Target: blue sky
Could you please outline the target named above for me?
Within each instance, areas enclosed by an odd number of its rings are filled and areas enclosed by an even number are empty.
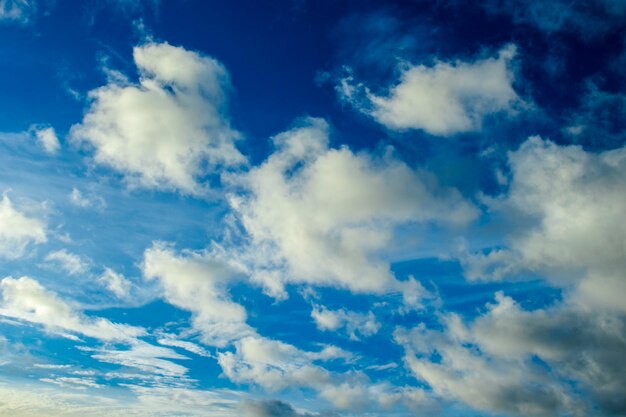
[[[279,417],[396,416],[626,416],[626,221],[626,77],[626,4],[613,0],[569,1],[328,1],[0,0],[0,416],[205,416]]]

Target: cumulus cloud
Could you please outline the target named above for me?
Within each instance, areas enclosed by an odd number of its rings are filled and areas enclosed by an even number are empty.
[[[590,409],[599,407],[603,413],[621,415],[626,409],[626,404],[620,394],[626,386],[624,375],[614,364],[622,361],[626,347],[625,316],[591,311],[569,303],[560,303],[544,309],[524,310],[511,298],[498,293],[494,304],[488,305],[487,311],[469,323],[464,323],[460,317],[453,314],[443,315],[444,331],[432,330],[421,325],[409,331],[398,330],[395,335],[397,341],[405,347],[407,365],[419,379],[428,383],[441,398],[456,398],[475,408],[495,412],[506,412],[523,415],[586,415]],[[584,404],[590,393],[590,404]],[[538,360],[547,365],[538,367]]]
[[[133,57],[140,74],[139,85],[123,80],[111,80],[109,84],[90,92],[91,105],[82,122],[71,129],[71,139],[91,145],[94,151],[94,161],[121,172],[130,186],[178,191],[185,194],[199,194],[207,187],[200,181],[220,168],[243,164],[246,160],[234,145],[239,135],[230,127],[226,112],[230,85],[227,70],[215,59],[165,43],[149,43],[134,48]]]
[[[0,315],[42,325],[48,330],[75,339],[74,333],[105,341],[130,341],[145,333],[144,329],[128,325],[113,323],[106,319],[86,316],[73,308],[54,294],[43,287],[34,279],[24,276],[19,278],[5,277],[0,282],[0,289],[2,293],[2,303],[0,307]]]
[[[342,97],[358,109],[367,114],[386,127],[395,130],[420,129],[434,135],[450,135],[463,132],[480,130],[484,118],[497,112],[512,112],[521,101],[513,87],[515,76],[511,66],[517,50],[512,44],[500,50],[496,57],[478,59],[473,62],[449,62],[437,61],[433,66],[402,64],[400,80],[397,84],[391,87],[386,95],[378,95],[365,86],[349,77],[342,80],[337,88]]]
[[[132,285],[122,274],[118,273],[111,269],[107,267],[99,278],[99,280],[105,287],[119,298],[123,299],[129,296]]]
[[[281,390],[292,385],[310,387],[318,387],[330,381],[330,373],[323,368],[313,363],[314,360],[329,360],[344,356],[345,352],[338,350],[323,350],[319,352],[306,352],[286,343],[261,337],[247,337],[235,342],[236,352],[225,352],[218,354],[218,361],[225,375],[232,381],[240,383],[247,383],[251,382],[273,391]]]
[[[144,252],[143,271],[144,278],[148,280],[158,280],[162,287],[165,300],[173,305],[193,313],[192,327],[200,332],[204,343],[216,346],[225,346],[231,341],[256,333],[246,323],[247,314],[244,307],[232,301],[228,293],[228,285],[235,280],[240,279],[241,273],[237,266],[210,254],[186,251],[181,255],[176,254],[171,248],[162,243],[156,243]]]
[[[363,374],[359,372],[341,374],[331,372],[318,363],[336,360],[347,360],[353,357],[347,352],[334,346],[328,346],[317,352],[305,351],[283,342],[256,336],[246,338],[235,342],[235,352],[218,353],[218,361],[225,375],[233,382],[242,384],[251,383],[274,392],[296,387],[313,389],[318,393],[319,397],[329,402],[336,408],[355,411],[373,410],[389,410],[399,406],[417,410],[432,407],[432,403],[423,390],[412,387],[400,387],[387,383],[373,383]]]
[[[394,277],[382,253],[387,248],[397,226],[417,223],[464,224],[475,218],[477,211],[457,190],[439,186],[433,176],[423,171],[416,171],[389,155],[377,157],[366,153],[355,154],[346,147],[334,149],[328,147],[328,125],[322,119],[306,119],[298,126],[273,138],[276,150],[264,163],[238,179],[245,192],[230,197],[231,205],[238,215],[249,238],[248,262],[252,279],[262,284],[266,292],[276,297],[285,297],[284,285],[290,282],[346,288],[356,292],[372,292],[399,291],[405,293],[407,301],[416,301],[414,296],[423,289],[416,280],[398,282]]]
[[[58,138],[55,131],[53,127],[31,127],[32,130],[36,138],[38,143],[41,147],[47,154],[54,155],[58,153],[61,146]]]
[[[51,252],[43,259],[48,262],[53,264],[70,275],[85,274],[89,269],[89,262],[79,255],[69,252],[65,248],[60,250]]]
[[[9,259],[15,259],[23,256],[30,244],[36,244],[46,242],[47,238],[46,233],[46,226],[44,222],[38,219],[29,217],[15,208],[8,196],[4,194],[0,203],[0,256]]]
[[[599,153],[588,152],[577,146],[560,146],[537,137],[532,137],[517,150],[509,155],[511,178],[508,193],[488,202],[492,211],[509,220],[514,226],[508,234],[508,246],[482,254],[471,255],[463,259],[467,277],[474,279],[500,279],[511,277],[523,270],[530,270],[548,277],[552,283],[565,288],[575,287],[577,300],[593,307],[625,310],[626,282],[623,275],[626,268],[626,225],[624,218],[626,207],[626,147]]]
[[[372,312],[370,310],[367,314],[350,311],[344,309],[334,310],[330,310],[323,306],[314,306],[311,315],[315,322],[319,330],[337,331],[343,328],[352,340],[358,340],[362,337],[368,337],[377,333],[381,326]]]

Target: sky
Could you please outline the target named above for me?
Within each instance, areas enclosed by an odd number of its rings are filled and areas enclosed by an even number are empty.
[[[626,416],[626,3],[621,0],[431,0],[273,0],[0,0],[0,416],[305,417],[391,417]]]

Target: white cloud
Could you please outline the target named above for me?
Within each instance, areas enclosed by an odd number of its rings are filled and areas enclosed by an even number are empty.
[[[31,127],[39,144],[47,154],[54,155],[59,152],[61,146],[55,131],[52,127],[39,128],[35,127]]]
[[[96,391],[82,392],[78,391],[68,392],[67,389],[36,382],[25,384],[10,381],[0,383],[0,396],[3,400],[0,404],[0,416],[21,417],[45,416],[50,417],[81,417],[86,415],[97,417],[158,417],[178,415],[198,417],[239,417],[238,404],[242,395],[236,392],[224,390],[206,390],[165,387],[150,387],[135,385],[127,385],[130,391],[122,394],[118,391],[102,387]]]
[[[60,386],[64,388],[76,389],[83,390],[89,388],[100,388],[104,386],[97,383],[94,378],[86,377],[56,377],[54,378],[41,378],[40,381],[55,384]]]
[[[77,188],[73,187],[71,193],[70,191],[69,199],[72,204],[78,207],[84,208],[88,208],[93,207],[97,209],[103,209],[106,207],[106,203],[102,197],[93,193],[86,195]]]
[[[81,350],[85,351],[92,352],[92,357],[100,361],[138,369],[143,373],[176,378],[177,382],[181,383],[185,383],[185,376],[188,371],[187,368],[168,359],[183,360],[187,360],[187,357],[175,352],[171,349],[152,345],[148,343],[140,341],[134,341],[128,349],[121,350],[107,347],[99,348],[88,348],[82,347]]]
[[[225,112],[229,87],[228,73],[221,63],[209,57],[164,43],[160,44],[149,43],[134,48],[133,57],[140,74],[139,85],[130,84],[123,80],[113,80],[107,85],[91,92],[92,104],[82,122],[71,129],[71,137],[76,141],[90,144],[95,149],[94,162],[108,166],[123,173],[130,186],[174,190],[187,194],[200,194],[206,187],[199,182],[205,175],[213,173],[218,167],[245,164],[245,158],[233,145],[239,134],[230,128]]]
[[[228,285],[235,280],[240,279],[241,273],[235,265],[204,252],[184,251],[182,255],[178,255],[164,243],[155,243],[144,252],[143,271],[145,279],[152,280],[157,279],[162,286],[164,298],[174,306],[193,312],[193,327],[201,333],[203,342],[210,345],[224,346],[231,341],[256,333],[246,323],[247,314],[244,307],[232,301],[228,293]]]
[[[354,85],[352,78],[343,79],[338,89],[344,99],[388,128],[396,130],[413,129],[420,129],[435,135],[451,135],[456,133],[480,130],[484,117],[499,112],[511,112],[521,101],[513,88],[514,74],[511,68],[511,63],[515,55],[515,47],[511,45],[502,48],[497,57],[480,59],[473,62],[436,62],[433,66],[402,64],[400,81],[390,89],[386,96],[377,95],[361,84]]]
[[[368,337],[377,333],[381,326],[372,312],[370,310],[367,314],[348,311],[344,309],[334,310],[330,310],[323,306],[314,306],[311,315],[315,322],[318,329],[322,330],[337,331],[344,328],[351,340],[357,340],[361,337]]]
[[[124,276],[107,267],[99,278],[99,280],[105,287],[119,298],[123,299],[129,297],[132,284]]]
[[[374,410],[379,411],[399,406],[425,410],[424,408],[433,405],[421,389],[409,387],[397,387],[387,383],[372,383],[363,373],[353,372],[341,374],[331,372],[316,363],[337,360],[351,360],[351,355],[338,347],[328,346],[318,352],[304,351],[286,343],[261,337],[249,337],[235,342],[236,351],[219,353],[218,361],[225,375],[235,383],[252,383],[270,391],[279,391],[289,388],[308,388],[316,391],[321,398],[327,400],[335,407],[353,411]]]
[[[396,340],[406,348],[406,362],[417,378],[429,384],[441,398],[456,398],[475,408],[496,412],[506,412],[524,415],[588,415],[588,409],[599,407],[604,413],[619,415],[626,411],[626,403],[621,395],[626,385],[626,377],[614,364],[621,361],[626,347],[626,320],[623,315],[601,313],[565,302],[543,309],[528,311],[523,309],[511,298],[498,292],[495,304],[489,304],[486,312],[467,324],[454,314],[443,315],[444,331],[430,330],[422,325],[408,332],[401,330],[396,332]],[[584,392],[592,392],[591,403],[585,405],[586,396]],[[538,359],[546,365],[537,367]]]
[[[180,340],[174,335],[163,334],[157,339],[157,343],[165,346],[169,346],[181,348],[197,355],[205,357],[214,357],[207,350],[200,346],[192,342]]]
[[[43,221],[35,218],[28,217],[23,213],[15,209],[11,201],[5,193],[0,202],[0,256],[9,259],[15,259],[24,255],[27,248],[30,244],[46,242],[46,226]]]
[[[461,225],[473,219],[478,211],[455,190],[439,186],[433,176],[425,172],[413,170],[390,155],[375,157],[365,153],[355,154],[347,148],[334,149],[328,148],[328,126],[322,119],[307,119],[299,126],[272,138],[277,149],[265,162],[236,180],[248,192],[230,197],[232,208],[237,212],[250,239],[247,262],[250,266],[252,279],[262,284],[266,292],[276,297],[285,297],[284,284],[291,282],[347,288],[353,291],[380,293],[387,291],[405,292],[408,301],[422,287],[414,280],[402,282],[396,281],[383,254],[388,248],[396,226],[409,224],[434,223]]]
[[[64,365],[52,364],[34,364],[33,366],[34,368],[49,369],[66,369],[71,367],[71,365],[63,364]]]
[[[0,289],[2,293],[2,303],[0,307],[0,315],[42,325],[49,331],[69,337],[76,338],[71,334],[77,334],[105,341],[130,341],[145,333],[144,329],[128,325],[113,323],[104,318],[88,317],[76,310],[40,285],[36,280],[24,276],[20,278],[6,277],[0,281]]]
[[[169,388],[130,386],[137,396],[141,408],[148,415],[153,412],[155,416],[170,416],[177,415],[205,417],[241,417],[237,409],[242,394],[236,391],[222,390],[206,390],[183,388]]]
[[[245,383],[251,382],[273,391],[278,391],[290,386],[319,387],[331,381],[331,374],[323,368],[312,362],[316,360],[328,360],[345,357],[345,352],[331,348],[317,352],[306,352],[286,343],[261,337],[247,337],[235,342],[236,352],[224,352],[218,354],[218,361],[224,373],[232,382]]]
[[[554,284],[566,288],[576,287],[577,301],[599,308],[625,310],[626,282],[623,275],[626,268],[626,223],[624,219],[626,208],[626,147],[600,153],[585,152],[580,146],[559,146],[534,136],[509,155],[511,178],[508,194],[487,202],[492,210],[517,226],[508,233],[508,247],[483,254],[470,255],[463,260],[467,275],[473,279],[502,279],[525,270],[530,270],[548,277]]]
[[[86,273],[89,269],[89,262],[77,254],[71,253],[64,249],[51,252],[44,258],[46,261],[54,264],[70,275],[76,275]]]

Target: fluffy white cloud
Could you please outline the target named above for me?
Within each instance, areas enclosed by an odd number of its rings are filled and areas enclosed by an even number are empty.
[[[548,308],[529,311],[523,309],[512,299],[498,292],[495,304],[488,305],[487,311],[472,322],[466,324],[457,315],[443,315],[444,331],[430,330],[421,325],[409,332],[396,331],[396,339],[407,351],[406,362],[417,378],[428,383],[441,398],[456,398],[475,408],[496,412],[507,412],[525,415],[587,415],[590,408],[600,408],[603,413],[621,415],[626,409],[626,403],[621,394],[626,386],[626,378],[615,364],[620,362],[626,349],[626,320],[624,316],[597,312],[568,303],[559,303]],[[591,403],[585,406],[586,392],[592,392]],[[545,363],[548,367],[537,366],[537,359]]]
[[[43,149],[47,153],[51,155],[57,154],[59,151],[61,146],[56,134],[55,130],[51,127],[40,128],[32,127],[33,131],[38,143]]]
[[[64,249],[51,252],[43,259],[57,266],[70,275],[74,275],[86,273],[89,269],[89,262],[77,254],[71,253]]]
[[[313,363],[317,360],[345,359],[348,353],[333,347],[327,347],[319,352],[309,352],[300,350],[294,346],[282,342],[256,336],[244,338],[235,342],[236,352],[224,352],[218,354],[218,361],[226,376],[234,382],[243,383],[251,382],[270,390],[281,390],[290,386],[319,387],[330,382],[331,374],[323,368]]]
[[[229,87],[229,76],[224,67],[215,59],[165,43],[150,43],[134,48],[133,58],[140,74],[139,85],[132,84],[125,80],[113,80],[109,84],[91,92],[92,104],[81,124],[75,125],[71,131],[71,137],[76,141],[90,144],[95,149],[94,162],[108,166],[123,173],[130,186],[135,186],[179,191],[186,194],[199,194],[206,187],[199,182],[205,175],[214,173],[218,167],[231,166],[244,163],[245,159],[234,145],[239,134],[230,128],[225,112]]]
[[[314,306],[311,315],[315,322],[318,329],[322,330],[337,331],[344,328],[351,340],[357,340],[361,337],[368,337],[377,333],[381,326],[372,312],[370,310],[367,314],[348,311],[344,309],[334,310],[330,310],[323,306]]]
[[[488,202],[494,212],[518,225],[508,235],[508,248],[495,250],[486,254],[472,255],[464,259],[466,274],[473,279],[501,279],[523,270],[529,270],[545,275],[554,283],[565,288],[576,287],[578,301],[597,307],[625,310],[626,284],[626,224],[624,218],[626,204],[626,147],[600,153],[585,152],[580,146],[561,146],[534,136],[509,155],[511,178],[508,194]]]
[[[246,193],[230,196],[231,205],[238,214],[250,240],[248,255],[252,279],[263,284],[267,293],[277,297],[285,297],[284,284],[290,282],[341,287],[357,292],[374,292],[397,291],[405,293],[407,301],[416,302],[415,295],[424,289],[414,280],[400,282],[395,279],[382,252],[387,250],[396,226],[432,222],[456,225],[467,223],[476,216],[477,210],[454,189],[441,187],[432,175],[422,171],[416,171],[389,155],[375,157],[365,153],[356,154],[347,148],[333,149],[328,147],[328,125],[322,119],[306,119],[298,126],[273,138],[276,150],[265,162],[237,180]]]
[[[29,244],[36,243],[42,243],[47,240],[45,223],[39,219],[28,217],[23,213],[15,209],[11,201],[5,193],[0,202],[0,256],[9,259],[15,259],[24,255]]]
[[[231,341],[256,333],[246,323],[247,314],[244,308],[230,299],[227,286],[242,275],[235,265],[231,264],[208,253],[199,253],[187,251],[178,256],[173,250],[163,243],[156,243],[151,247],[144,252],[143,271],[145,279],[152,280],[157,279],[162,286],[164,298],[174,306],[193,312],[193,327],[201,333],[203,342],[210,345],[224,346]]]
[[[400,81],[390,89],[386,96],[377,95],[361,84],[354,85],[352,78],[343,79],[338,89],[344,99],[388,128],[396,130],[411,129],[420,129],[435,135],[449,135],[457,133],[479,130],[485,117],[494,113],[513,110],[516,104],[521,102],[513,87],[514,73],[511,68],[511,62],[515,55],[515,46],[509,45],[501,50],[497,57],[481,59],[471,62],[436,62],[434,66],[402,64]]]
[[[335,407],[346,410],[359,411],[369,410],[374,411],[389,410],[398,407],[423,410],[427,407],[431,407],[432,403],[423,390],[412,387],[399,387],[386,383],[372,383],[363,373],[351,372],[343,374],[330,372],[318,363],[336,360],[348,360],[353,358],[347,351],[329,345],[318,352],[304,351],[286,343],[261,337],[249,337],[235,342],[236,352],[225,352],[218,354],[218,361],[225,375],[232,381],[238,383],[252,383],[271,391],[280,391],[288,388],[301,387],[315,390],[321,399],[327,400]]]
[[[119,298],[126,298],[130,295],[130,291],[132,286],[130,282],[122,275],[107,267],[99,278],[99,280],[105,287]]]
[[[113,323],[106,319],[87,316],[76,310],[40,285],[36,280],[24,276],[20,278],[6,277],[0,281],[0,289],[2,293],[2,302],[0,306],[0,315],[42,325],[49,331],[62,334],[67,337],[76,338],[72,334],[77,334],[105,341],[132,341],[137,337],[144,334],[145,330],[141,328],[122,324]]]

